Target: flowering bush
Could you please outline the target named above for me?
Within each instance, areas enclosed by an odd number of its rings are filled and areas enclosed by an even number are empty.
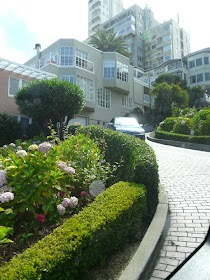
[[[173,128],[173,132],[175,133],[187,135],[190,135],[191,127],[191,120],[188,118],[184,118],[180,117],[174,125]]]
[[[57,146],[48,142],[29,144],[27,142],[8,145],[5,149],[7,157],[1,157],[0,166],[0,187],[3,186],[10,188],[11,192],[4,192],[0,197],[0,202],[6,210],[0,213],[0,223],[5,226],[13,226],[14,230],[22,228],[27,230],[35,228],[40,224],[59,220],[61,215],[77,213],[81,207],[85,206],[90,201],[91,197],[87,192],[89,184],[96,178],[105,179],[110,169],[103,159],[103,155],[98,148],[94,141],[82,135],[71,137]],[[19,150],[17,146],[21,146]]]
[[[160,123],[158,129],[160,129],[164,131],[169,131],[173,130],[173,127],[176,122],[177,122],[177,118],[169,117],[170,118],[166,118],[163,122]]]

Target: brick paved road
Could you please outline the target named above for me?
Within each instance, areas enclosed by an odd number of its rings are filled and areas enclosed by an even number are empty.
[[[159,144],[149,141],[146,142],[154,149],[159,167],[160,182],[164,187],[168,195],[171,222],[169,230],[157,263],[150,280],[157,280],[164,279],[202,242],[208,230],[210,222],[210,153],[206,152],[168,146]]]

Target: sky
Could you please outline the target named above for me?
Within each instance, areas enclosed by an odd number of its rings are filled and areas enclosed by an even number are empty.
[[[88,0],[62,0],[53,2],[52,0],[38,0],[34,1],[22,0],[10,0],[8,1],[2,1],[0,9],[0,58],[5,59],[19,63],[24,63],[37,53],[34,48],[36,43],[41,44],[41,51],[59,39],[64,38],[73,38],[82,41],[88,38]],[[191,52],[210,47],[210,0],[193,1],[179,0],[123,0],[123,4],[124,8],[128,8],[135,4],[143,8],[147,5],[150,7],[154,14],[155,19],[162,23],[168,20],[173,19],[177,21],[179,14],[179,21],[180,27],[184,28],[190,35],[191,41]]]

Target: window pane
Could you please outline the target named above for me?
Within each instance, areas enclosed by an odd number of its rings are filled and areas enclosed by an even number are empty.
[[[16,78],[12,77],[10,77],[9,82],[9,95],[14,96],[14,95],[19,89],[19,82],[20,80]]]

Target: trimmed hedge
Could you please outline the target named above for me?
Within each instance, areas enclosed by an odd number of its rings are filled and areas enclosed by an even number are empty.
[[[158,185],[159,181],[158,168],[154,152],[150,146],[143,141],[136,137],[130,136],[123,133],[117,132],[110,129],[102,128],[98,126],[90,126],[84,127],[74,126],[73,130],[87,135],[91,138],[99,140],[99,146],[103,150],[104,146],[106,147],[105,156],[106,161],[114,165],[116,162],[121,163],[120,167],[116,171],[113,177],[108,181],[107,186],[109,186],[119,181],[133,182],[143,184],[147,187],[147,196],[148,214],[154,215],[158,201]]]
[[[65,224],[55,229],[53,233],[47,236],[27,250],[13,259],[0,269],[0,280],[35,279],[51,279],[60,280],[65,279],[74,280],[83,279],[82,276],[88,268],[102,261],[127,240],[137,229],[141,224],[146,215],[146,191],[144,186],[132,183],[118,182],[99,195],[91,205],[85,208],[78,214],[67,220]]]
[[[192,143],[202,144],[206,145],[210,145],[210,137],[208,136],[197,136],[187,135],[172,133],[160,130],[156,130],[155,133],[155,137],[159,139],[163,139],[168,140],[178,141]]]

